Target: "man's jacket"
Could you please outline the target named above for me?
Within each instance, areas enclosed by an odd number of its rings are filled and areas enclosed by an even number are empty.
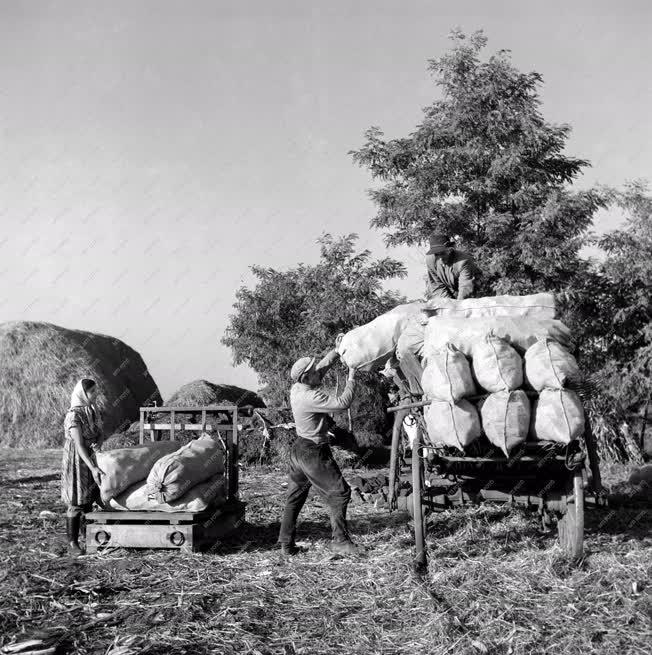
[[[427,298],[439,297],[458,299],[463,299],[472,295],[474,291],[474,283],[480,272],[474,260],[469,254],[452,248],[449,255],[438,255],[430,254],[426,256],[426,262],[428,279],[427,284]]]
[[[339,396],[332,396],[327,394],[321,386],[313,387],[301,382],[297,382],[292,385],[290,393],[290,401],[295,423],[297,435],[304,438],[310,439],[319,444],[329,442],[327,433],[332,422],[328,412],[348,409],[352,403],[355,385],[355,380],[348,380],[344,389]],[[319,362],[315,365],[315,369],[330,368],[338,357],[337,351],[331,351]]]

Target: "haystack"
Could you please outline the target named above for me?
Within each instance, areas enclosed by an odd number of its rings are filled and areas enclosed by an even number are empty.
[[[64,415],[69,406],[70,394],[77,380],[83,377],[93,378],[99,385],[98,406],[103,429],[106,434],[122,429],[138,417],[138,407],[161,401],[160,393],[143,360],[137,352],[118,339],[105,335],[70,329],[47,323],[19,321],[0,324],[0,445],[18,447],[56,447],[62,444]]]

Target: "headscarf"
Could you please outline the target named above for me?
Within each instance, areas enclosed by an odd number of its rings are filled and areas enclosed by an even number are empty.
[[[91,425],[95,424],[96,420],[96,409],[94,404],[90,402],[86,393],[83,387],[83,381],[81,378],[76,384],[71,395],[70,409],[77,407],[83,408],[88,418]]]

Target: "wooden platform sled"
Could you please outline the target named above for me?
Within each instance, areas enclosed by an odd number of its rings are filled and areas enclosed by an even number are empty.
[[[215,543],[238,530],[244,524],[246,504],[238,498],[238,407],[230,405],[213,405],[193,407],[140,407],[140,443],[144,442],[145,430],[153,441],[158,440],[161,432],[167,432],[170,439],[174,440],[176,431],[188,429],[224,433],[227,448],[225,472],[227,485],[227,499],[220,507],[208,508],[201,512],[119,511],[97,511],[86,514],[86,549],[89,554],[105,548],[145,548],[168,549],[189,552],[198,552],[210,549]],[[201,414],[201,423],[180,424],[174,417],[180,414]],[[165,413],[171,415],[168,423],[151,415]],[[218,422],[218,415],[229,415],[229,423]],[[212,414],[213,423],[206,423]]]

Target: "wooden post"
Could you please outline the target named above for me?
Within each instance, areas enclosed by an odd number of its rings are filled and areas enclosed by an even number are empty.
[[[144,411],[141,407],[140,412],[139,437],[139,443],[142,444],[144,443]]]
[[[238,491],[238,470],[237,466],[238,452],[238,411],[237,406],[234,406],[232,414],[233,418],[232,427],[228,445],[228,456],[229,460],[228,467],[229,472],[228,487],[228,494],[229,498],[233,498],[237,497]]]
[[[413,513],[416,552],[415,557],[415,564],[418,570],[425,570],[427,566],[427,561],[425,537],[425,521],[422,509],[422,487],[421,483],[422,467],[422,463],[420,455],[421,437],[421,430],[418,429],[412,452],[412,491]]]
[[[175,440],[175,412],[173,409],[170,413],[170,440],[173,441]]]
[[[149,412],[148,411],[149,422],[151,427],[150,430],[150,439],[152,442],[156,441],[156,432],[154,428],[154,424],[151,413]]]
[[[206,428],[206,410],[202,410],[201,417],[201,426],[202,432],[205,432]]]

